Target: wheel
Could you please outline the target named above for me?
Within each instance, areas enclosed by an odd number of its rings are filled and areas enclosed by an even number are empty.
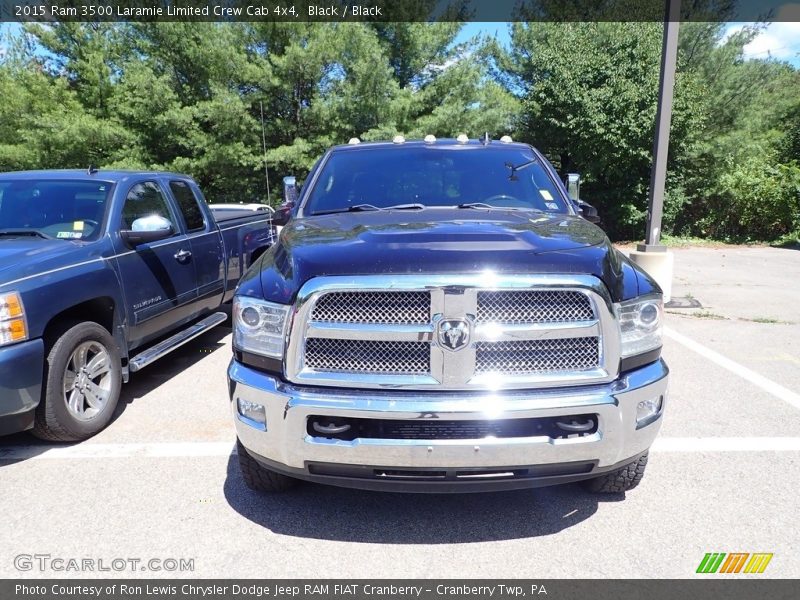
[[[593,479],[587,480],[585,484],[589,491],[597,493],[618,493],[628,491],[633,489],[639,484],[643,477],[648,460],[648,455],[646,452],[636,460],[617,470],[602,475]]]
[[[299,483],[298,480],[270,470],[264,467],[253,458],[250,455],[240,441],[237,438],[237,450],[238,460],[242,476],[248,488],[255,491],[266,492],[284,492],[294,487]]]
[[[36,410],[33,434],[42,439],[53,441],[78,441],[86,439],[99,432],[109,423],[119,399],[121,383],[121,361],[116,343],[105,328],[94,322],[81,322],[67,327],[50,347],[45,366],[44,389],[42,400]]]

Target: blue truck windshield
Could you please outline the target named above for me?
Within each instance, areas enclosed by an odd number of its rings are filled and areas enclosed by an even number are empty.
[[[326,162],[305,205],[304,214],[309,215],[347,210],[368,205],[374,208],[385,208],[400,205],[417,204],[426,207],[456,206],[475,203],[501,208],[528,209],[559,213],[569,213],[566,202],[543,165],[529,152],[519,149],[488,149],[480,147],[422,147],[363,148],[358,150],[334,152]]]
[[[18,179],[0,181],[0,235],[37,235],[51,238],[71,240],[93,240],[99,237],[111,185],[107,182],[91,181]]]

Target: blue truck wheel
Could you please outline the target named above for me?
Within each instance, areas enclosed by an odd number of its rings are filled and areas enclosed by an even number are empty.
[[[45,388],[42,401],[37,408],[33,434],[43,439],[53,441],[78,441],[89,438],[100,431],[110,422],[119,399],[121,383],[121,368],[119,351],[112,337],[104,327],[94,322],[83,322],[69,325],[50,347],[45,368]]]

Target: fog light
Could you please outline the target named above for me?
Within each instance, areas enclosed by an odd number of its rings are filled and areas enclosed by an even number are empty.
[[[266,411],[263,405],[238,398],[237,401],[238,415],[240,420],[252,427],[266,431]]]
[[[662,396],[657,396],[639,402],[637,406],[637,428],[642,427],[652,422],[658,417],[662,410],[664,397]]]

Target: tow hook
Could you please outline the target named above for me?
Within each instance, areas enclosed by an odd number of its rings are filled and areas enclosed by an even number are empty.
[[[350,429],[350,424],[337,425],[330,423],[327,425],[323,425],[316,421],[315,420],[312,424],[314,431],[324,434],[329,435],[333,435],[340,434],[346,432]]]
[[[570,422],[556,421],[556,426],[565,432],[574,433],[581,433],[590,431],[594,428],[595,424],[593,419],[588,419],[584,422],[580,422],[574,419]]]

